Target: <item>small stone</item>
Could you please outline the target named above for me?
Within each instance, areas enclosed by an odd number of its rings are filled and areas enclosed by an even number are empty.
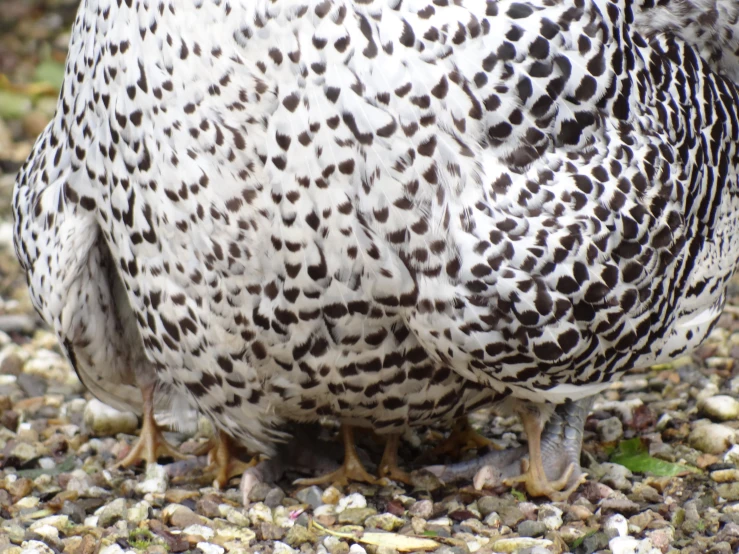
[[[33,487],[33,483],[30,479],[24,478],[18,478],[13,481],[8,482],[6,481],[5,488],[12,496],[16,501],[29,495],[32,491]]]
[[[729,501],[735,501],[739,500],[739,482],[732,482],[730,483],[721,483],[716,486],[716,491],[720,496]]]
[[[260,481],[253,487],[249,493],[249,500],[252,502],[263,502],[269,492],[273,488],[270,484]]]
[[[545,548],[554,544],[551,540],[545,539],[540,539],[524,537],[517,537],[515,538],[505,538],[496,540],[489,545],[492,550],[496,552],[511,553],[524,549],[539,547]]]
[[[248,515],[253,525],[257,525],[262,522],[273,523],[273,518],[271,509],[263,503],[260,502],[253,505],[248,511]]]
[[[183,501],[200,496],[198,492],[194,491],[190,491],[182,489],[168,489],[165,493],[165,501],[169,503],[177,504],[181,504]]]
[[[135,505],[128,509],[126,516],[126,520],[131,523],[136,524],[149,519],[150,512],[152,507],[147,501],[143,500],[135,504]]]
[[[739,445],[733,445],[726,453],[724,457],[724,462],[733,464],[739,466]]]
[[[283,542],[275,541],[273,545],[273,554],[295,554],[298,552],[292,548],[288,545]]]
[[[323,504],[329,504],[334,505],[338,503],[342,497],[341,493],[336,487],[330,486],[322,494],[322,500]]]
[[[618,417],[610,417],[597,423],[596,429],[603,442],[614,442],[620,439],[623,435],[623,425],[621,421]]]
[[[349,550],[349,554],[367,554],[365,548],[358,544],[352,544]]]
[[[362,507],[360,508],[348,508],[340,512],[338,516],[338,522],[342,524],[363,525],[366,519],[378,512],[373,508]]]
[[[185,535],[198,536],[203,538],[207,540],[212,538],[216,534],[210,527],[203,525],[191,525],[186,527],[182,530],[182,534]]]
[[[127,504],[125,498],[117,498],[104,507],[98,515],[98,523],[101,527],[106,528],[114,524],[118,521],[126,518],[127,512]]]
[[[371,515],[365,522],[365,526],[369,528],[374,528],[392,532],[401,527],[405,524],[405,520],[390,513],[382,513],[384,514]]]
[[[661,554],[661,551],[656,549],[649,539],[639,540],[629,536],[611,538],[608,545],[613,554]]]
[[[264,500],[264,502],[268,507],[273,508],[280,506],[282,502],[285,497],[285,493],[278,487],[274,487],[269,491]]]
[[[358,508],[363,508],[367,507],[367,503],[366,499],[362,494],[358,493],[353,493],[341,499],[340,498],[336,511],[338,514],[347,509]]]
[[[712,419],[720,421],[727,421],[739,418],[739,401],[732,397],[727,395],[716,395],[705,399],[699,403],[699,408],[704,414]]]
[[[24,541],[21,545],[21,554],[54,554],[54,551],[47,545],[40,541],[34,540],[30,540],[28,541]]]
[[[425,499],[416,502],[410,506],[408,512],[410,516],[419,517],[423,519],[428,519],[432,517],[433,513],[433,501]]]
[[[588,553],[592,553],[607,548],[609,544],[609,538],[604,532],[599,532],[586,536],[583,540],[581,545],[583,550]]]
[[[267,541],[282,540],[286,535],[287,529],[273,523],[265,522],[261,522],[258,527],[258,538],[263,541]]]
[[[695,426],[688,437],[689,445],[703,452],[714,454],[720,454],[726,451],[735,442],[736,431],[730,427],[722,424],[704,423]]]
[[[221,546],[207,542],[198,542],[196,546],[205,554],[224,554],[225,549]]]
[[[542,521],[525,520],[518,524],[517,530],[518,534],[522,537],[537,537],[542,536],[548,531],[547,527]]]
[[[18,376],[22,373],[24,362],[16,353],[10,353],[1,360],[0,365],[0,375]]]
[[[168,486],[169,480],[167,472],[164,466],[155,463],[153,464],[148,464],[146,468],[144,481],[143,481],[135,486],[135,491],[139,494],[143,495],[148,493],[157,494],[164,494],[166,491]]]
[[[101,402],[94,398],[86,405],[83,417],[84,422],[90,430],[94,436],[113,436],[120,433],[129,434],[135,434],[138,428],[138,419],[136,415],[130,412],[122,412]]]
[[[325,503],[322,498],[323,492],[320,488],[314,485],[300,490],[295,495],[296,499],[300,501],[301,503],[310,505],[313,509]]]
[[[601,511],[604,515],[609,514],[618,513],[628,515],[636,514],[639,510],[639,505],[627,498],[606,498],[601,502],[600,507]]]
[[[42,376],[26,373],[22,373],[17,376],[17,383],[23,391],[27,398],[41,397],[45,395],[48,387],[46,380]]]
[[[626,491],[632,488],[632,484],[630,479],[633,475],[629,469],[622,465],[607,462],[597,465],[595,472],[602,483],[614,489]]]
[[[549,531],[557,531],[563,524],[563,511],[555,506],[551,505],[540,506],[538,513],[538,520],[543,523]]]
[[[35,531],[38,527],[45,526],[51,526],[55,528],[60,531],[65,530],[70,524],[69,517],[65,515],[55,515],[53,516],[46,517],[36,521],[30,525],[29,530]]]
[[[313,543],[315,539],[314,534],[309,531],[305,526],[296,524],[289,529],[284,539],[285,542],[292,547],[298,548],[301,545],[305,543]]]
[[[179,505],[168,505],[163,509],[162,514],[164,520],[169,522],[172,527],[185,528],[191,525],[196,525],[203,524],[208,520],[198,515],[185,506]]]
[[[710,473],[710,476],[713,481],[721,483],[739,481],[739,469],[722,469]]]
[[[606,521],[602,529],[609,538],[618,537],[622,537],[628,535],[628,522],[622,514],[612,514]]]

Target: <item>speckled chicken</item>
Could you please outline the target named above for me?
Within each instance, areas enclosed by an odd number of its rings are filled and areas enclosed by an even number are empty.
[[[393,474],[398,434],[409,426],[454,421],[477,407],[494,404],[522,415],[531,457],[523,479],[530,493],[558,498],[576,482],[584,410],[590,398],[628,369],[663,361],[692,350],[705,338],[721,311],[739,251],[737,164],[737,4],[723,0],[560,0],[556,1],[466,0],[84,0],[75,24],[60,106],[19,177],[14,197],[16,247],[40,310],[64,342],[82,320],[83,338],[103,360],[115,356],[116,338],[93,294],[81,300],[64,292],[74,282],[100,288],[100,275],[85,270],[103,242],[126,293],[146,356],[158,380],[190,399],[223,430],[253,449],[274,455],[283,423],[333,416],[343,423],[349,463],[327,479],[370,478],[352,452],[352,428],[367,427],[391,437],[382,468]]]

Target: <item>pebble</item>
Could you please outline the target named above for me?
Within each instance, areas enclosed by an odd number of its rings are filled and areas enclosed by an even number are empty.
[[[726,453],[724,457],[724,462],[733,464],[739,466],[739,445],[733,445]]]
[[[191,525],[202,524],[208,520],[198,515],[185,506],[179,505],[167,505],[162,511],[162,518],[172,526],[180,528],[184,528]]]
[[[94,436],[113,436],[120,433],[129,434],[135,434],[138,428],[138,419],[136,415],[130,412],[122,412],[95,399],[89,401],[85,408],[83,418],[84,422],[90,430]]]
[[[623,465],[613,463],[605,462],[599,465],[597,472],[600,475],[599,480],[604,484],[612,488],[625,491],[631,489],[633,485],[631,479],[633,475],[631,471]]]
[[[661,554],[661,550],[655,548],[649,539],[639,540],[629,536],[613,537],[608,544],[609,548],[613,554]]]
[[[739,481],[739,469],[724,469],[720,470],[717,470],[710,473],[711,480],[721,483]]]
[[[688,438],[689,445],[703,452],[714,454],[723,454],[735,441],[736,430],[726,425],[721,424],[705,423],[697,423]]]
[[[280,541],[275,541],[273,544],[273,548],[272,550],[273,554],[296,554],[297,551],[285,543]]]
[[[248,515],[253,525],[257,525],[262,522],[273,523],[273,518],[272,511],[265,503],[258,502],[251,507],[248,512]]]
[[[199,536],[205,539],[211,539],[215,535],[215,531],[209,527],[204,525],[196,525],[198,524],[185,527],[182,531],[182,535],[188,535]]]
[[[428,519],[432,517],[433,513],[433,505],[432,501],[424,499],[416,502],[412,504],[409,508],[408,512],[410,516],[419,517],[423,519]]]
[[[41,541],[33,540],[25,541],[21,544],[21,554],[55,554],[53,550],[48,546]]]
[[[379,529],[391,532],[402,527],[405,523],[405,520],[390,513],[371,515],[365,522],[366,527]]]
[[[377,514],[377,511],[373,508],[363,507],[361,508],[348,508],[340,512],[338,516],[338,522],[342,524],[359,525],[363,525],[364,523],[369,517]]]
[[[322,502],[325,504],[329,504],[334,505],[338,503],[342,497],[341,493],[336,487],[330,486],[322,494]]]
[[[347,509],[358,508],[367,508],[367,501],[365,497],[359,493],[353,493],[340,499],[335,512],[340,513]]]
[[[512,553],[524,549],[539,547],[546,548],[554,545],[553,541],[546,539],[540,539],[524,537],[518,537],[514,538],[505,538],[496,540],[488,546],[495,552]]]
[[[518,534],[522,537],[537,537],[542,536],[546,533],[548,529],[546,524],[540,521],[525,520],[518,525],[517,530]]]
[[[606,419],[602,420],[597,423],[596,429],[603,442],[614,442],[619,440],[623,435],[623,425],[619,417],[611,417]]]
[[[289,545],[296,548],[305,543],[313,543],[316,537],[305,526],[296,524],[288,530],[284,540]]]
[[[196,546],[205,554],[224,554],[225,549],[221,546],[207,542],[198,542]]]
[[[127,506],[126,499],[122,498],[117,498],[100,509],[99,513],[97,513],[98,517],[98,524],[102,527],[106,528],[116,523],[117,521],[126,519],[127,511]]]
[[[143,500],[128,509],[126,516],[126,520],[130,523],[135,525],[149,518],[150,511],[152,507],[147,501]]]
[[[544,524],[549,531],[557,531],[563,524],[563,511],[555,506],[551,505],[547,505],[539,507],[538,520]]]
[[[168,474],[165,467],[156,463],[154,464],[148,464],[146,468],[144,480],[135,486],[135,491],[139,494],[143,495],[148,493],[157,494],[163,494],[166,492],[169,482]]]
[[[323,493],[322,489],[314,485],[300,490],[294,496],[302,503],[310,505],[313,509],[325,503],[322,497]]]
[[[716,491],[720,496],[729,501],[735,501],[739,500],[739,482],[732,482],[730,483],[721,483],[716,486]]]
[[[285,497],[285,494],[280,487],[274,487],[269,491],[264,500],[264,502],[268,507],[273,508],[280,506],[282,502]]]
[[[698,406],[702,413],[711,418],[720,421],[727,421],[739,418],[739,401],[731,396],[725,395],[715,395],[701,401]]]
[[[352,544],[349,550],[349,554],[367,554],[365,548],[358,544]]]

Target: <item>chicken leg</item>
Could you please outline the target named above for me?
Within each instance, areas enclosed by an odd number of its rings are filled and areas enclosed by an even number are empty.
[[[342,485],[346,485],[350,481],[357,481],[375,484],[378,480],[367,472],[358,456],[354,440],[353,431],[353,427],[346,424],[342,424],[341,429],[341,433],[344,445],[345,454],[343,465],[337,470],[316,478],[299,479],[295,481],[296,485],[304,486],[336,483]]]
[[[124,459],[116,464],[115,468],[126,468],[136,464],[143,460],[148,464],[156,463],[159,457],[167,456],[180,460],[188,458],[179,452],[166,441],[159,426],[156,422],[154,416],[154,400],[153,400],[155,385],[151,384],[141,387],[143,402],[143,411],[142,426],[139,439]]]
[[[398,467],[398,451],[400,440],[400,434],[393,434],[388,437],[382,459],[378,468],[378,473],[381,478],[386,477],[395,481],[398,481],[406,484],[410,484],[410,475]]]

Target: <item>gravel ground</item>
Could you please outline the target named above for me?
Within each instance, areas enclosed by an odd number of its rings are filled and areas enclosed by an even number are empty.
[[[14,175],[54,108],[54,85],[63,57],[77,0],[4,0],[0,16],[0,554],[36,553],[117,554],[132,552],[263,553],[387,554],[428,548],[444,554],[508,552],[721,553],[736,552],[739,547],[739,413],[739,384],[734,360],[739,357],[739,285],[734,286],[727,310],[707,343],[694,355],[657,368],[636,372],[601,396],[587,422],[583,463],[591,478],[566,504],[532,500],[516,490],[484,491],[446,486],[429,476],[418,475],[413,487],[353,485],[340,489],[312,487],[300,490],[284,480],[279,487],[261,486],[252,491],[251,504],[243,509],[235,479],[225,492],[207,485],[197,462],[185,473],[181,465],[159,465],[124,471],[111,468],[133,443],[138,424],[134,415],[113,412],[87,395],[33,310],[13,254],[9,205]],[[478,412],[472,423],[499,446],[515,447],[524,439],[519,421]],[[407,436],[400,454],[408,464],[423,454],[439,433],[423,430]],[[210,430],[203,421],[194,434],[168,433],[167,438],[187,453],[204,443]]]

